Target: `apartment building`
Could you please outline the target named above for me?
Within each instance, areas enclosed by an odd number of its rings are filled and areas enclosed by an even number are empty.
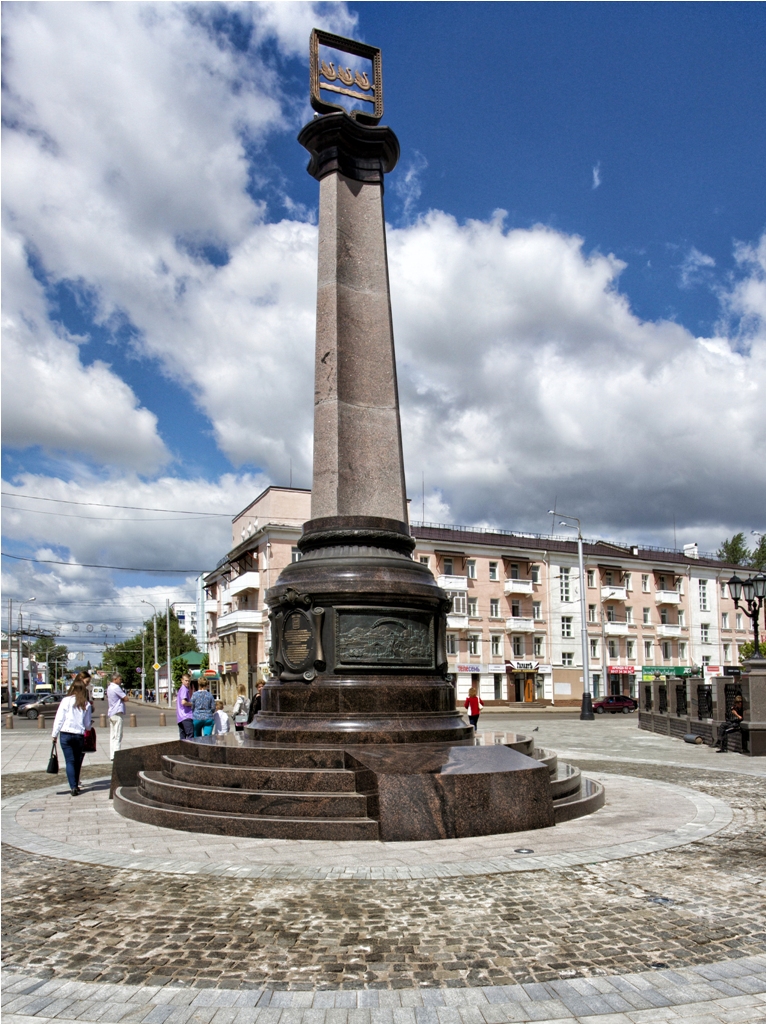
[[[198,630],[198,612],[196,602],[175,602],[171,604],[171,608],[177,619],[180,628],[194,637],[199,642],[200,638],[200,634]]]
[[[749,639],[749,620],[735,609],[725,583],[738,567],[700,556],[694,544],[682,551],[622,546],[603,541],[585,542],[585,581],[580,581],[576,545],[572,539],[414,523],[411,530],[418,544],[412,556],[427,565],[452,599],[447,639],[449,665],[461,701],[474,684],[485,701],[555,703],[578,706],[583,692],[580,587],[584,585],[591,687],[593,694],[626,693],[636,697],[642,678],[687,674],[695,668],[717,673],[722,665],[738,663],[739,646]],[[268,676],[269,626],[263,596],[285,565],[299,556],[296,545],[310,510],[310,491],[271,487],[233,520],[233,549],[204,580],[206,631],[211,666],[218,666],[224,699],[232,700],[241,681],[252,691],[259,676]]]

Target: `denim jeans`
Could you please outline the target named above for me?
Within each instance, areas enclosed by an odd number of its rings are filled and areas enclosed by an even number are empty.
[[[190,739],[194,737],[193,719],[184,719],[177,722],[179,730],[179,739]]]
[[[84,736],[80,734],[61,732],[59,736],[60,745],[65,758],[67,779],[71,790],[79,785],[80,772],[84,757]]]

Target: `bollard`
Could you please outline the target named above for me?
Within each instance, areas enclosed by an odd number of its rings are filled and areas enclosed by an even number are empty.
[[[161,712],[159,716],[159,726],[162,727],[166,726],[166,716],[164,712]]]
[[[6,728],[12,730],[14,727],[14,718],[13,714],[8,714],[6,717]]]
[[[102,728],[106,728],[107,724],[106,715],[102,713],[99,718],[99,726]]]
[[[45,717],[43,714],[39,714],[37,721],[37,729],[45,729]]]
[[[129,726],[132,727],[137,727],[137,722],[136,715],[131,713],[130,716]]]

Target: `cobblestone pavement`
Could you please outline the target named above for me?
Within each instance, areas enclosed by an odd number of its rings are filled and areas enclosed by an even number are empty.
[[[7,1024],[45,1024],[52,1019],[159,1024],[384,1024],[489,1024],[531,1020],[625,1024],[686,1020],[701,1024],[766,1022],[766,788],[761,767],[743,758],[670,765],[655,757],[629,761],[631,751],[621,745],[620,775],[678,785],[727,803],[732,820],[712,834],[683,845],[617,861],[522,872],[404,880],[322,880],[189,877],[57,860],[4,846],[3,909],[4,1016]],[[605,771],[603,750],[571,760],[587,772]],[[29,787],[50,783],[35,772]]]

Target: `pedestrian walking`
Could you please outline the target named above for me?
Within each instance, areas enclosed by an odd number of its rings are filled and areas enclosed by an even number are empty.
[[[215,709],[215,700],[209,690],[209,682],[203,678],[199,682],[199,688],[191,697],[194,737],[196,738],[202,735],[211,735],[213,729]]]
[[[480,709],[484,707],[483,702],[479,696],[475,687],[472,687],[469,691],[468,695],[463,706],[469,710],[469,720],[476,733],[477,725],[480,713]]]
[[[225,711],[223,702],[220,700],[215,700],[215,708],[213,728],[213,734],[222,734],[230,732],[230,726],[229,717]]]
[[[80,794],[79,784],[81,768],[84,757],[84,733],[91,728],[92,710],[87,698],[86,684],[82,676],[77,674],[66,695],[62,700],[54,720],[52,735],[54,743],[59,740],[66,764],[66,773],[72,797]]]
[[[236,730],[241,732],[248,721],[248,716],[250,708],[250,701],[246,695],[246,689],[243,683],[238,686],[238,695],[232,710],[232,715]]]
[[[125,711],[125,704],[128,698],[122,687],[122,677],[116,673],[112,678],[107,690],[108,713],[110,724],[110,760],[113,761],[115,752],[121,749]]]
[[[181,678],[181,685],[176,696],[176,716],[180,739],[190,739],[194,737],[191,681],[188,673],[184,673]]]

